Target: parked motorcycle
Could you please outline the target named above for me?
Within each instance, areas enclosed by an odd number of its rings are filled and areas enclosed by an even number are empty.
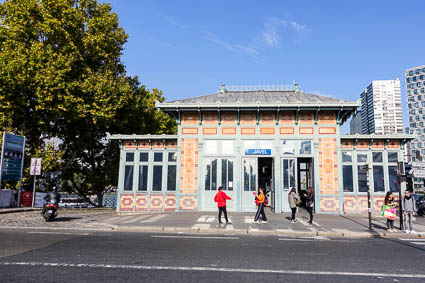
[[[423,202],[422,202],[418,204],[417,207],[417,215],[420,216],[424,216],[425,214],[425,203]]]
[[[58,208],[58,204],[56,199],[51,199],[46,201],[43,207],[42,214],[42,215],[47,223],[48,222],[53,219],[58,215],[57,208]]]

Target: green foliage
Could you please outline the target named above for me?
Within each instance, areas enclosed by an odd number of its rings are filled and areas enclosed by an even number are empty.
[[[0,4],[0,130],[17,129],[19,133],[26,136],[29,155],[37,157],[46,149],[45,140],[55,137],[62,141],[60,152],[57,157],[58,162],[61,166],[63,188],[72,191],[76,191],[83,195],[96,194],[100,199],[105,190],[117,182],[119,151],[117,145],[106,143],[105,132],[128,134],[127,133],[146,134],[176,133],[176,125],[172,119],[154,108],[155,100],[163,101],[162,92],[157,89],[150,91],[140,84],[137,77],[131,78],[126,75],[125,68],[120,58],[128,36],[118,22],[118,17],[107,3],[99,3],[95,0],[6,0]]]

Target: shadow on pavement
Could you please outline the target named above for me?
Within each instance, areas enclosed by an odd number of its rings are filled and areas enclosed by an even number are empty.
[[[81,219],[81,217],[57,217],[59,218],[55,218],[49,222],[69,222]]]

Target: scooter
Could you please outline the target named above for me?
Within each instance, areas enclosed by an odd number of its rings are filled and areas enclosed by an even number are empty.
[[[42,215],[47,223],[48,222],[55,218],[58,214],[57,209],[58,205],[56,200],[54,199],[53,199],[49,201],[46,201],[43,207],[42,214]]]

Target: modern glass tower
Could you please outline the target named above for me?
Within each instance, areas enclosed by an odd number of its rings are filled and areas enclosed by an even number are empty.
[[[361,94],[361,114],[362,134],[378,134],[382,135],[391,134],[401,134],[404,132],[403,128],[400,83],[399,79],[397,78],[394,80],[374,80]]]

